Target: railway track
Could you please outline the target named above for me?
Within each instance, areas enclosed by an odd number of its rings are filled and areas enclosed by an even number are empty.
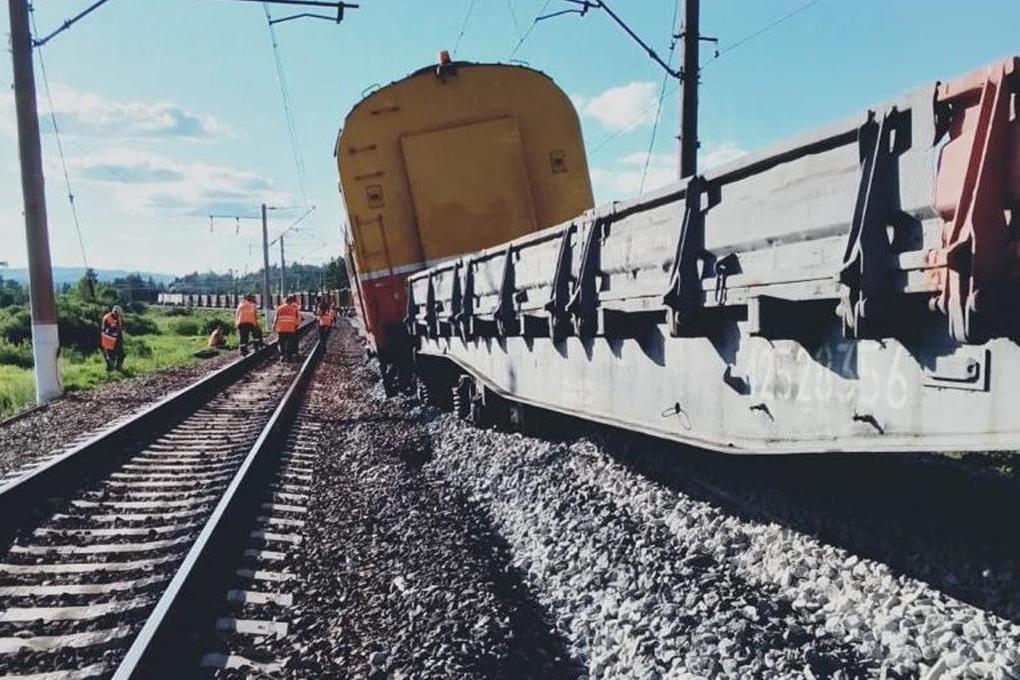
[[[285,501],[298,499],[294,484],[273,498],[276,506],[262,507],[265,526],[258,527],[259,503],[279,461],[267,454],[278,450],[296,421],[303,389],[319,355],[317,344],[300,367],[265,360],[265,354],[234,363],[63,454],[41,462],[0,490],[0,647],[0,676],[44,679],[163,676],[189,652],[199,655],[196,621],[212,612],[208,607],[237,573],[223,569],[243,554],[247,543],[259,538],[263,545],[251,554],[267,559],[280,551],[270,544],[294,534],[281,526],[292,526]]]

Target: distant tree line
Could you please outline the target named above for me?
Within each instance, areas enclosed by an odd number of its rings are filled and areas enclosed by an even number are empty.
[[[236,275],[232,270],[226,273],[211,271],[202,273],[196,272],[179,277],[169,284],[167,291],[178,293],[260,293],[262,288],[262,268],[257,271]],[[286,287],[289,291],[310,291],[343,289],[348,287],[345,259],[336,258],[324,265],[315,265],[295,263],[286,267]],[[270,266],[270,291],[278,294],[280,285],[280,270],[278,266]]]

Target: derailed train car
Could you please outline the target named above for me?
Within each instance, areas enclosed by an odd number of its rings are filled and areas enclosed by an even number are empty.
[[[406,312],[405,279],[408,274],[565,220],[594,205],[578,116],[568,97],[548,76],[526,67],[449,61],[444,52],[439,65],[427,67],[368,95],[349,112],[335,146],[342,192],[350,224],[347,247],[350,287],[369,351],[378,354],[387,387],[392,389],[409,363],[410,347],[403,320]]]
[[[872,450],[983,450],[1020,448],[1020,421],[1013,384],[1020,371],[1018,284],[1020,280],[1020,58],[1013,58],[969,76],[930,87],[636,200],[599,207],[549,229],[431,268],[408,279],[408,331],[415,340],[417,371],[427,394],[451,394],[458,411],[472,418],[513,417],[532,405],[725,452],[772,453]]]

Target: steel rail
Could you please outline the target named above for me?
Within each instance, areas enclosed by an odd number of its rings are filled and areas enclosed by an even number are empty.
[[[114,675],[114,680],[157,677],[190,677],[198,666],[200,647],[209,629],[203,625],[211,616],[210,610],[218,605],[248,538],[248,530],[254,523],[259,500],[272,477],[276,458],[273,454],[282,443],[297,414],[308,383],[322,352],[322,343],[318,340],[241,465],[169,584],[125,655]]]
[[[200,404],[248,371],[261,359],[271,354],[278,341],[274,340],[266,343],[263,348],[237,360],[145,408],[125,422],[111,426],[93,435],[85,441],[29,472],[0,487],[0,541],[0,546],[7,544],[24,527],[30,524],[39,513],[48,510],[45,500],[63,495],[82,486],[83,480],[92,481],[127,457],[138,447],[125,445],[135,440],[150,440],[160,429],[159,424],[182,416],[195,410],[194,405]],[[302,332],[315,324],[309,321],[301,327]]]

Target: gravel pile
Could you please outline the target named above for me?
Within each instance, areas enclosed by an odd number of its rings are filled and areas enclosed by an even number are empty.
[[[94,432],[109,426],[116,420],[127,416],[175,391],[183,388],[205,375],[237,358],[237,352],[225,352],[216,357],[191,365],[109,383],[90,390],[69,393],[51,403],[47,408],[30,414],[0,428],[0,475],[40,457],[64,448]]]
[[[308,410],[325,423],[301,553],[293,568],[299,575],[289,633],[272,655],[286,659],[286,675],[293,677],[455,678],[576,678],[580,672],[523,583],[504,545],[477,511],[450,485],[430,471],[431,444],[417,422],[396,400],[384,400],[375,375],[364,365],[362,349],[349,335],[335,337],[311,387]]]
[[[424,414],[433,443],[433,461],[426,466],[446,476],[488,512],[493,526],[506,539],[515,561],[539,599],[554,615],[558,629],[570,640],[574,654],[587,661],[591,677],[757,677],[1020,678],[1020,627],[1003,617],[947,596],[925,583],[780,524],[741,516],[650,479],[613,457],[614,447],[596,439],[552,442],[496,432],[472,430],[449,417]]]

